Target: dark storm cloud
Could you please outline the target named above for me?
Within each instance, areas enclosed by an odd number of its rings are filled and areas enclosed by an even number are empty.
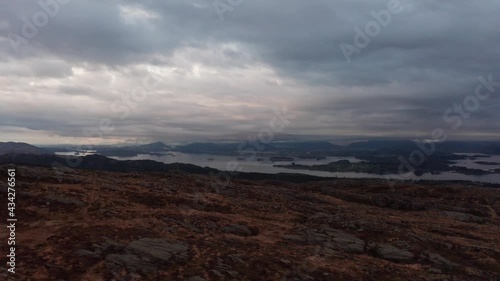
[[[493,80],[500,81],[500,35],[498,31],[500,3],[494,0],[477,2],[457,0],[429,1],[401,0],[402,12],[391,16],[390,22],[358,53],[352,54],[350,64],[339,46],[344,43],[354,45],[357,27],[363,31],[367,23],[374,20],[372,13],[386,9],[393,0],[317,1],[292,0],[282,1],[247,0],[224,14],[224,20],[220,20],[212,1],[80,1],[75,0],[59,5],[55,15],[15,52],[8,40],[14,34],[22,37],[27,20],[33,24],[35,14],[43,10],[37,1],[3,1],[0,5],[0,80],[2,87],[0,132],[3,126],[26,128],[67,136],[78,136],[84,127],[95,127],[101,117],[113,120],[117,128],[109,137],[147,137],[174,140],[189,137],[209,138],[242,135],[265,126],[272,115],[272,107],[289,106],[296,116],[286,132],[292,135],[306,134],[319,136],[338,135],[375,136],[383,131],[387,135],[411,137],[429,132],[436,127],[449,125],[442,120],[444,112],[473,94],[478,83],[477,77],[492,74]],[[499,101],[494,95],[479,106],[455,136],[460,137],[481,133],[496,136]],[[120,119],[119,105],[126,105],[126,98],[150,71],[155,71],[161,80],[145,101],[133,103],[128,118]],[[15,96],[26,98],[25,106]]]

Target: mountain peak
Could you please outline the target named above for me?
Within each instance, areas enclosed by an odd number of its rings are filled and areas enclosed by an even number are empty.
[[[9,154],[9,153],[18,154],[32,154],[39,155],[48,154],[52,154],[52,153],[32,145],[26,143],[20,142],[0,142],[0,155]]]
[[[143,150],[151,152],[158,152],[171,150],[171,147],[170,147],[162,142],[160,141],[152,143],[143,145],[141,145],[137,146],[138,149]]]

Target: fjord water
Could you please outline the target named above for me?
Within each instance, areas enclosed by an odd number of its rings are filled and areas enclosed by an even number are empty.
[[[133,157],[111,157],[118,160],[152,160],[169,164],[176,163],[182,163],[191,164],[203,167],[209,167],[221,170],[229,170],[237,164],[240,172],[277,173],[297,173],[325,177],[356,178],[370,178],[428,180],[463,180],[492,183],[496,183],[500,184],[500,174],[476,175],[467,175],[447,172],[435,175],[427,173],[421,176],[417,176],[413,175],[403,178],[399,175],[384,175],[363,173],[345,172],[312,171],[308,170],[295,170],[278,167],[274,167],[274,165],[287,165],[292,163],[292,161],[269,162],[265,156],[263,161],[258,161],[254,159],[250,161],[244,160],[238,160],[236,156],[215,155],[205,154],[195,154],[175,152],[171,154],[159,156],[155,155],[143,154]],[[500,168],[499,166],[481,165],[474,162],[478,161],[495,162],[500,162],[500,155],[486,156],[473,160],[471,159],[456,161],[456,166],[462,166],[470,168],[488,170]],[[359,162],[361,161],[353,157],[328,157],[325,159],[302,159],[296,158],[293,162],[304,165],[310,165],[325,164],[341,160],[348,160],[352,162]]]

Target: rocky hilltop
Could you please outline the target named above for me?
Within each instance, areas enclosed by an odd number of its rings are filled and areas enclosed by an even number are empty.
[[[405,183],[390,187],[384,181],[344,179],[306,183],[236,180],[223,187],[212,185],[209,176],[188,174],[181,172],[131,172],[127,173],[81,170],[56,171],[39,167],[18,167],[17,207],[18,227],[17,231],[18,259],[16,280],[244,280],[395,280],[499,280],[500,276],[500,199],[500,189],[465,183]],[[5,188],[0,193],[2,207],[7,205]],[[0,241],[6,241],[6,232],[1,232]],[[2,219],[7,215],[1,207]]]
[[[0,142],[0,155],[9,154],[17,154],[38,155],[47,155],[52,154],[52,153],[40,148],[31,145],[26,143],[16,142]]]

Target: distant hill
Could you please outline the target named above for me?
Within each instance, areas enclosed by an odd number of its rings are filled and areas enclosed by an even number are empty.
[[[169,151],[172,149],[169,146],[161,142],[154,142],[156,143],[152,143],[143,145],[133,146],[128,148],[132,148],[134,150],[146,152],[162,152]]]
[[[448,141],[436,145],[436,151],[452,153],[472,153],[495,154],[500,154],[500,142],[474,141]],[[349,150],[382,151],[411,151],[418,148],[417,144],[413,141],[405,140],[378,140],[374,141],[370,141],[356,142],[351,144],[346,148]]]
[[[22,154],[43,155],[48,155],[52,154],[52,153],[40,148],[30,145],[26,143],[16,142],[0,142],[0,155],[11,154]]]
[[[122,161],[113,159],[99,155],[88,155],[90,156],[73,157],[71,162],[78,162],[76,169],[98,170],[120,172],[159,172],[180,171],[191,174],[197,174],[208,175],[217,174],[221,171],[208,167],[201,167],[190,164],[179,163],[167,164],[160,162],[149,160],[130,160]],[[5,154],[0,156],[0,165],[11,164],[22,166],[34,166],[58,168],[66,167],[66,159],[60,156],[47,154],[42,155],[24,154]],[[257,180],[274,180],[278,179],[282,181],[296,182],[298,183],[312,181],[321,181],[329,178],[293,173],[268,174],[262,173],[247,173],[241,172],[233,176],[234,179]]]
[[[374,141],[369,141],[355,142],[346,147],[351,150],[378,150],[382,149],[405,150],[412,150],[417,148],[415,142],[406,140],[378,140]]]
[[[114,171],[121,172],[144,171],[167,171],[177,169],[191,173],[198,173],[207,174],[210,172],[218,172],[218,170],[210,168],[204,168],[189,164],[176,163],[174,164],[167,164],[160,162],[149,160],[131,160],[121,161],[99,155],[91,155],[87,156],[72,156],[72,162],[79,163],[76,168],[82,169]],[[68,160],[61,156],[46,154],[41,155],[25,154],[5,154],[0,156],[0,165],[12,163],[18,165],[53,167],[61,167],[66,166]]]
[[[237,152],[240,145],[240,143],[190,143],[192,144],[177,146],[175,150],[186,153],[212,153],[216,154],[221,153],[232,153]]]
[[[500,154],[500,142],[491,142],[479,141],[469,142],[453,141],[449,141],[439,145],[438,149],[441,151],[459,153],[474,153],[495,154]]]
[[[140,154],[164,154],[164,153],[172,150],[172,148],[165,144],[161,142],[152,143],[143,145],[122,146],[118,147],[96,147],[97,153],[101,155],[108,156],[116,156],[129,157],[136,156]]]
[[[300,152],[317,151],[324,151],[337,150],[342,148],[341,146],[333,144],[327,141],[301,141],[299,142],[273,142],[272,145],[275,150],[302,151]]]
[[[294,151],[298,152],[319,151],[326,151],[339,149],[343,147],[324,141],[302,141],[300,142],[274,142],[267,144],[260,143],[256,144],[259,148],[263,147],[265,149],[258,149],[261,151],[271,152],[272,151],[284,151],[289,152]],[[191,143],[191,144],[175,147],[177,151],[188,153],[212,153],[216,154],[221,153],[237,153],[241,146],[243,150],[252,149],[252,145],[248,143],[224,143]]]

